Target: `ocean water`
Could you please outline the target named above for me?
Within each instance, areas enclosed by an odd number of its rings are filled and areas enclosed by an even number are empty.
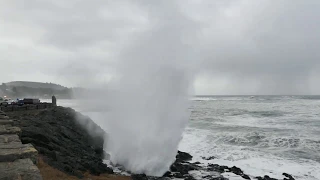
[[[296,179],[311,180],[320,180],[320,96],[257,96],[253,97],[247,96],[213,96],[211,97],[199,97],[193,98],[193,103],[189,126],[184,133],[184,137],[180,145],[180,149],[189,152],[195,157],[194,161],[200,161],[204,163],[216,163],[221,165],[238,166],[247,174],[254,176],[268,175],[275,178],[283,178],[282,173],[285,172],[294,175]],[[200,157],[207,157],[215,155],[216,159],[209,161],[205,161]],[[235,177],[229,179],[239,179]]]
[[[293,175],[296,179],[307,180],[320,180],[320,96],[210,96],[192,97],[191,114],[189,124],[184,133],[183,138],[179,146],[180,150],[188,152],[195,157],[192,161],[199,161],[205,164],[210,163],[216,163],[221,165],[236,166],[241,168],[244,172],[252,177],[266,175],[276,178],[283,178],[282,173],[285,172]],[[98,124],[101,119],[101,111],[92,109],[88,110],[83,110],[72,100],[58,100],[59,105],[71,107],[89,116]],[[224,174],[231,179],[242,179],[234,175]],[[215,156],[215,159],[207,161],[201,157]],[[102,127],[107,131],[109,127]],[[107,112],[105,116],[107,122]]]

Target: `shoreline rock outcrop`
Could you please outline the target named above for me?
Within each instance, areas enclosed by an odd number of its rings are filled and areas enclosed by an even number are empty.
[[[90,133],[78,122],[77,118],[81,118],[82,123],[89,123],[97,129],[101,128],[95,124],[91,119],[78,113],[74,110],[70,108],[58,107],[54,107],[49,109],[11,112],[8,114],[19,121],[14,124],[22,129],[21,136],[21,141],[24,143],[29,143],[33,145],[43,157],[44,161],[51,166],[61,171],[79,178],[82,178],[84,173],[87,172],[94,175],[99,175],[104,173],[113,174],[113,170],[103,163],[102,159],[104,154],[103,147],[104,140],[103,139],[104,134],[101,134],[94,136]]]
[[[57,106],[49,109],[11,112],[7,114],[18,120],[12,121],[7,118],[4,118],[9,125],[2,127],[0,122],[0,143],[12,143],[19,142],[32,144],[39,153],[44,161],[49,165],[69,175],[75,176],[79,178],[83,178],[83,174],[88,172],[93,175],[108,174],[113,174],[113,170],[102,162],[104,154],[103,147],[105,132],[88,117],[84,116],[72,109]],[[211,180],[227,180],[228,178],[224,177],[223,173],[232,173],[244,179],[273,180],[279,180],[266,176],[253,177],[244,173],[240,168],[233,166],[234,167],[223,166],[216,164],[211,164],[205,165],[198,162],[192,162],[192,157],[189,153],[178,151],[176,158],[169,171],[164,174],[163,177],[152,177],[141,174],[132,174],[130,179],[137,180],[167,180],[176,178],[188,180],[195,180],[194,172],[199,172],[196,178]],[[29,165],[31,161],[23,161],[21,160],[13,163],[10,167],[18,167],[14,163]],[[295,180],[291,175],[284,173],[284,180]],[[11,134],[2,137],[1,132],[10,132]],[[216,157],[213,156],[208,158],[202,158],[205,160],[212,160]],[[0,163],[0,170],[4,165]],[[18,134],[21,136],[21,142],[20,140]],[[32,156],[27,156],[34,160]],[[8,168],[8,172],[12,171]],[[0,153],[0,160],[2,158]]]
[[[278,179],[267,176],[252,177],[244,173],[239,167],[233,166],[234,167],[223,166],[216,164],[209,164],[205,166],[199,162],[189,162],[192,160],[192,156],[185,152],[178,151],[175,162],[171,165],[170,170],[163,175],[163,177],[153,177],[147,176],[143,174],[133,174],[132,177],[133,180],[167,180],[171,179],[176,178],[187,180],[196,180],[196,178],[192,175],[191,171],[199,171],[203,173],[203,175],[198,175],[197,179],[210,180],[229,180],[225,176],[224,178],[223,173],[232,173],[240,177],[245,180],[249,180],[253,179],[258,180],[294,180],[294,178],[291,174],[283,173],[284,179]]]
[[[30,144],[23,144],[20,139],[19,135],[21,134],[21,128],[13,126],[15,120],[11,120],[4,112],[0,111],[0,179],[15,180],[15,179],[26,180],[43,180],[39,170],[35,164],[37,163],[38,153],[36,149]]]

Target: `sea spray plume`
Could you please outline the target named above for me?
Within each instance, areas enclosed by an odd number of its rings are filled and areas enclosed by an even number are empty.
[[[143,3],[135,4],[148,14],[148,25],[141,28],[143,32],[137,33],[132,37],[126,43],[117,57],[117,63],[114,67],[116,74],[112,80],[106,85],[100,84],[95,84],[89,96],[83,95],[91,99],[85,99],[81,105],[81,109],[95,108],[95,112],[94,117],[90,115],[97,124],[107,132],[107,138],[105,138],[105,149],[110,155],[110,159],[113,164],[118,164],[124,166],[126,170],[136,173],[144,173],[148,175],[161,176],[167,171],[174,160],[177,152],[178,145],[182,137],[182,134],[189,118],[189,100],[192,90],[193,75],[191,68],[190,60],[195,58],[194,49],[191,48],[190,39],[194,34],[194,24],[180,12],[174,1],[154,1],[150,4],[151,1],[138,1]]]
[[[153,22],[151,27],[146,31],[138,35],[135,41],[131,42],[127,48],[123,50],[117,67],[119,78],[110,85],[114,91],[108,124],[108,138],[106,143],[106,150],[110,153],[112,162],[123,166],[128,170],[134,173],[144,173],[148,175],[161,176],[167,171],[174,160],[177,152],[177,148],[182,136],[183,131],[189,119],[188,106],[188,100],[192,80],[192,76],[188,70],[189,59],[191,58],[189,46],[183,42],[183,37],[191,33],[189,27],[184,26],[185,19],[174,4],[167,5],[163,2],[158,2],[155,4],[145,6],[149,14],[149,21]],[[164,8],[166,12],[159,12]]]
[[[170,166],[176,154],[178,144],[181,138],[181,135],[189,117],[187,112],[188,104],[187,97],[188,81],[182,77],[180,73],[173,70],[167,71],[160,70],[166,74],[156,75],[147,75],[147,78],[137,78],[141,81],[133,84],[124,84],[124,82],[130,82],[130,78],[122,81],[125,81],[121,84],[126,86],[115,96],[118,100],[114,105],[111,114],[111,120],[108,125],[111,127],[108,131],[109,137],[109,141],[107,141],[107,149],[111,156],[112,163],[123,165],[126,169],[136,173],[145,173],[149,175],[161,176]],[[173,73],[178,75],[172,76]]]

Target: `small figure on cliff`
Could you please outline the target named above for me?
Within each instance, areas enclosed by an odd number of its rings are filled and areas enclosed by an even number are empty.
[[[52,104],[53,106],[57,106],[56,99],[56,98],[53,94],[52,99]]]

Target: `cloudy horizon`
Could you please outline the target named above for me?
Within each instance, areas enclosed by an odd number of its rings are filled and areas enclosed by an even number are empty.
[[[139,45],[139,36],[162,29],[160,22],[166,22],[171,25],[169,32],[179,32],[183,30],[182,42],[184,46],[179,48],[179,52],[186,52],[186,59],[179,60],[181,66],[194,74],[195,78],[193,83],[196,94],[216,95],[295,94],[320,94],[320,63],[319,59],[320,53],[320,24],[319,19],[320,11],[320,2],[316,0],[303,1],[295,0],[270,1],[266,0],[257,1],[251,0],[219,0],[215,1],[205,0],[189,0],[161,1],[161,2],[142,0],[103,1],[99,0],[87,1],[76,0],[68,1],[48,1],[32,0],[28,1],[6,0],[1,0],[0,15],[0,38],[1,70],[0,82],[23,81],[51,82],[70,87],[79,86],[89,86],[103,82],[108,82],[118,76],[116,68],[125,49],[133,44]],[[149,45],[156,47],[157,43],[162,43],[164,38],[171,38],[168,32],[165,36],[153,37]],[[145,44],[140,48],[145,48]]]

